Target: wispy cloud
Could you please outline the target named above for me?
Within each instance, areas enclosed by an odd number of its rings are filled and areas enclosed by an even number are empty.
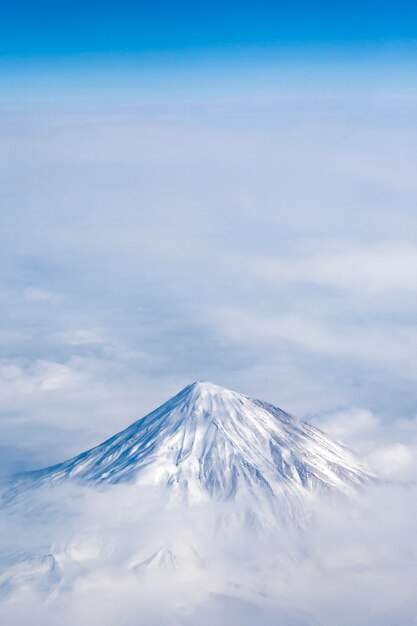
[[[207,379],[269,400],[301,415],[340,407],[363,406],[387,419],[413,415],[417,401],[414,386],[416,336],[414,332],[416,273],[413,149],[416,130],[410,97],[364,96],[327,98],[305,95],[251,101],[217,99],[209,105],[187,102],[146,104],[56,108],[48,112],[8,112],[0,121],[3,132],[0,157],[6,162],[1,174],[8,209],[3,214],[0,234],[2,283],[1,331],[4,429],[30,421],[51,427],[57,423],[85,428],[85,443],[125,425],[194,379]],[[68,438],[68,454],[77,444]]]
[[[336,289],[358,292],[370,298],[380,295],[385,295],[391,298],[401,297],[402,291],[412,296],[417,288],[417,248],[406,242],[393,244],[389,243],[380,245],[370,244],[360,247],[353,245],[349,246],[342,241],[331,250],[313,254],[305,254],[293,259],[285,259],[258,260],[252,266],[254,274],[261,279],[277,284],[288,282],[313,284]]]

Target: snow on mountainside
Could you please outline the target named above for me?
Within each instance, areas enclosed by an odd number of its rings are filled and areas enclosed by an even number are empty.
[[[318,623],[297,605],[299,572],[310,572],[309,549],[321,558],[321,549],[317,550],[316,519],[326,519],[328,507],[345,521],[353,505],[349,495],[359,493],[355,488],[372,478],[351,452],[317,430],[272,405],[208,383],[193,383],[154,411],[96,447],[58,465],[21,475],[10,487],[4,499],[6,530],[0,553],[0,617],[2,596],[15,607],[24,606],[28,592],[53,621],[37,620],[35,624],[56,623],[56,617],[69,616],[65,624],[97,623],[97,607],[107,613],[106,601],[109,596],[118,613],[111,623],[148,624],[190,624],[259,623],[259,615],[268,612],[264,622],[303,626]],[[91,613],[75,615],[70,612],[89,602],[91,594],[96,598]],[[331,548],[314,572],[325,571],[335,543],[330,540]],[[291,601],[281,601],[282,591],[293,586],[296,590]],[[119,613],[123,605],[134,615],[127,623]],[[230,619],[225,612],[230,602],[237,602]],[[254,611],[250,621],[241,621],[251,605]],[[330,498],[316,497],[324,491]],[[218,603],[219,612],[210,617]],[[201,617],[206,605],[207,617]]]
[[[283,493],[303,494],[332,488],[344,492],[369,479],[370,475],[349,450],[331,440],[318,430],[268,403],[248,397],[207,382],[197,382],[188,386],[157,409],[98,446],[60,464],[40,470],[23,474],[20,479],[23,484],[54,484],[70,479],[90,484],[116,483],[126,481],[147,485],[168,485],[175,496],[190,502],[208,499],[225,500],[238,497],[243,493],[272,500]]]

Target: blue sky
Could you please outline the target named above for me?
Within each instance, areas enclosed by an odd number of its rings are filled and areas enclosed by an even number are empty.
[[[269,0],[262,2],[122,2],[57,3],[53,2],[15,2],[4,5],[0,27],[0,68],[3,100],[11,101],[47,101],[103,98],[125,100],[197,98],[228,98],[310,92],[329,93],[390,90],[394,92],[416,91],[415,67],[417,8],[414,2],[312,2],[302,1],[286,3]]]
[[[273,0],[245,1],[230,0],[226,2],[162,1],[149,2],[133,1],[116,2],[112,1],[59,3],[51,1],[17,1],[3,4],[0,36],[1,55],[18,56],[99,53],[129,53],[167,50],[172,51],[203,48],[226,48],[246,46],[266,46],[303,45],[311,43],[337,43],[343,45],[362,44],[371,42],[377,44],[416,40],[417,8],[415,2],[405,0],[395,3],[387,1],[359,1],[298,0],[291,2],[278,2]]]

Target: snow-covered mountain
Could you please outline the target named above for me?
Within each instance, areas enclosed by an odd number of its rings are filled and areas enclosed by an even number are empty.
[[[305,611],[309,605],[298,598],[314,584],[313,578],[324,575],[323,593],[326,605],[329,585],[342,567],[349,567],[351,556],[345,561],[345,530],[353,523],[361,500],[359,487],[372,477],[351,452],[314,428],[268,403],[207,383],[193,383],[155,410],[96,447],[58,465],[23,474],[11,484],[4,499],[3,541],[0,551],[0,618],[2,597],[12,606],[13,614],[31,598],[38,603],[36,624],[64,623],[68,626],[81,623],[97,623],[97,608],[103,611],[104,623],[193,625],[279,623],[295,626],[326,624]],[[356,578],[358,566],[362,567],[363,550],[355,548],[351,575]],[[117,607],[117,617],[107,621],[108,602]],[[329,520],[337,515],[334,533],[328,534]]]
[[[208,499],[227,500],[249,494],[255,497],[273,500],[275,496],[312,493],[323,490],[334,489],[345,492],[369,479],[370,475],[351,452],[341,445],[332,441],[320,431],[272,405],[206,382],[195,382],[185,388],[157,409],[101,444],[71,459],[57,465],[21,475],[21,483],[54,484],[71,479],[90,484],[117,483],[127,481],[143,485],[167,485],[173,496],[190,503]]]

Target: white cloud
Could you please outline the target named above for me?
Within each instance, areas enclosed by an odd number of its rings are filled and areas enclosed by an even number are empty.
[[[417,451],[417,445],[413,448],[402,443],[394,443],[396,444],[386,446],[376,450],[369,455],[369,461],[371,465],[380,476],[392,478],[405,478],[415,474],[415,462]]]
[[[65,332],[59,333],[58,338],[67,343],[74,345],[82,345],[102,343],[104,340],[100,334],[100,332],[96,330],[82,329],[77,329],[71,330]]]
[[[293,626],[334,626],[388,626],[393,623],[412,626],[415,607],[415,580],[417,561],[412,547],[416,541],[415,512],[415,487],[383,484],[370,487],[353,503],[331,498],[314,504],[314,520],[302,534],[288,527],[259,533],[252,527],[241,527],[230,519],[229,533],[218,520],[229,513],[218,503],[188,508],[181,505],[167,510],[163,493],[139,490],[137,486],[115,485],[106,490],[63,486],[49,492],[33,493],[14,505],[0,524],[0,536],[7,539],[8,553],[6,560],[2,557],[0,616],[4,623],[25,622],[47,626],[55,625],[57,613],[63,626],[97,620],[110,626],[117,620],[127,626],[157,624],[190,626],[197,621],[204,626],[225,622],[238,625],[283,623]],[[20,554],[18,565],[12,564],[15,554]]]
[[[65,297],[61,294],[54,293],[46,290],[33,287],[28,287],[24,289],[23,294],[25,299],[33,301],[46,302],[58,302]]]
[[[325,319],[303,312],[287,314],[267,314],[254,310],[249,307],[234,309],[219,307],[211,312],[212,317],[223,336],[235,341],[246,341],[254,344],[260,342],[288,342],[304,350],[337,357],[348,357],[368,365],[373,362],[382,363],[387,371],[395,369],[408,379],[412,379],[417,372],[414,356],[417,345],[417,333],[414,327],[407,325],[381,325],[376,321],[371,324],[367,322],[355,323],[351,320]]]
[[[329,415],[325,415],[317,419],[318,424],[331,438],[348,443],[354,442],[361,438],[372,436],[380,426],[380,420],[369,410],[357,408],[349,408],[349,409],[338,411]]]
[[[405,242],[387,243],[378,245],[372,244],[360,247],[354,244],[349,247],[343,240],[329,250],[316,253],[305,253],[295,258],[277,258],[257,260],[251,264],[252,272],[258,277],[276,284],[288,282],[309,283],[340,289],[355,290],[372,297],[380,293],[394,297],[402,292],[413,293],[417,288],[417,248]]]
[[[396,419],[382,418],[365,409],[355,408],[350,408],[326,414],[318,414],[311,419],[312,423],[321,429],[334,439],[339,441],[360,453],[366,462],[375,474],[384,480],[414,482],[417,478],[417,468],[415,462],[417,455],[417,419]]]
[[[12,364],[5,365],[0,368],[0,382],[3,398],[15,399],[23,395],[30,395],[38,392],[59,390],[74,387],[81,378],[74,369],[63,364],[59,363],[40,360],[32,364],[27,368]],[[1,385],[1,378],[3,378],[3,385]]]

